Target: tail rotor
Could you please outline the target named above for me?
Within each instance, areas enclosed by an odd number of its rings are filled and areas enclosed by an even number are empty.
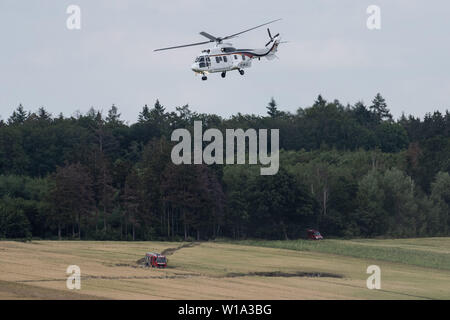
[[[265,46],[267,47],[268,46],[275,41],[276,38],[279,37],[280,34],[279,33],[274,36],[273,37],[269,28],[267,29],[270,40]]]

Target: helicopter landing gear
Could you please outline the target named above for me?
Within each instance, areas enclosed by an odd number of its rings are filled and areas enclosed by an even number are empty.
[[[225,78],[226,76],[226,72],[222,72],[221,75],[222,78]]]
[[[239,72],[242,76],[246,73],[245,72],[244,70],[239,70]]]
[[[202,78],[203,81],[206,81],[207,80],[207,76],[203,75]]]

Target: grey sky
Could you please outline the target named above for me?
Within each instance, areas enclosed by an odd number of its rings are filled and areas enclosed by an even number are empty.
[[[372,0],[246,1],[178,0],[164,1],[142,0],[34,0],[0,0],[0,117],[6,120],[19,103],[32,110],[44,105],[54,116],[60,112],[70,116],[77,110],[85,112],[92,106],[106,112],[113,103],[117,105],[125,120],[135,122],[144,104],[152,105],[157,97],[170,112],[177,106],[189,103],[192,109],[199,112],[215,113],[226,117],[237,112],[264,114],[267,103],[273,95],[282,109],[294,112],[299,107],[310,106],[319,93],[329,100],[337,98],[343,103],[353,103],[359,100],[369,103],[378,91],[385,97],[395,117],[399,117],[402,111],[419,116],[435,110],[445,111],[450,105],[450,49],[449,32],[450,2],[442,0],[429,1],[407,0]],[[283,39],[291,42],[280,47],[279,60],[255,62],[243,78],[236,71],[223,80],[219,74],[211,75],[205,83],[189,69],[201,47],[154,53],[156,48],[205,40],[198,33],[203,30],[218,36],[231,34],[276,18],[284,18],[270,27],[273,32],[281,32]],[[268,38],[263,28],[234,39],[236,47],[263,47]],[[66,7],[71,4],[80,5],[82,12],[82,31],[69,31],[66,27]],[[379,32],[366,29],[366,8],[373,3],[381,7],[382,28]]]

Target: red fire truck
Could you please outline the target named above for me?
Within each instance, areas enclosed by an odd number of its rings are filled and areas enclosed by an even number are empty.
[[[167,266],[167,259],[166,257],[162,255],[157,253],[153,253],[149,252],[150,253],[146,253],[145,260],[145,264],[147,267],[158,268],[166,268]]]
[[[307,229],[307,238],[311,240],[323,240],[323,236],[321,235],[319,231],[313,229],[309,229],[308,231]]]

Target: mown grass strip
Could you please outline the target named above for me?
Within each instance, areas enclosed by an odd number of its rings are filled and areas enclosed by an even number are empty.
[[[245,245],[303,251],[307,251],[333,254],[353,257],[367,259],[379,260],[437,269],[450,270],[450,255],[446,253],[430,252],[401,247],[400,243],[398,247],[387,247],[370,245],[366,245],[362,243],[349,242],[345,240],[327,240],[319,241],[297,240],[276,241],[256,240],[243,240],[227,242],[239,245]]]

